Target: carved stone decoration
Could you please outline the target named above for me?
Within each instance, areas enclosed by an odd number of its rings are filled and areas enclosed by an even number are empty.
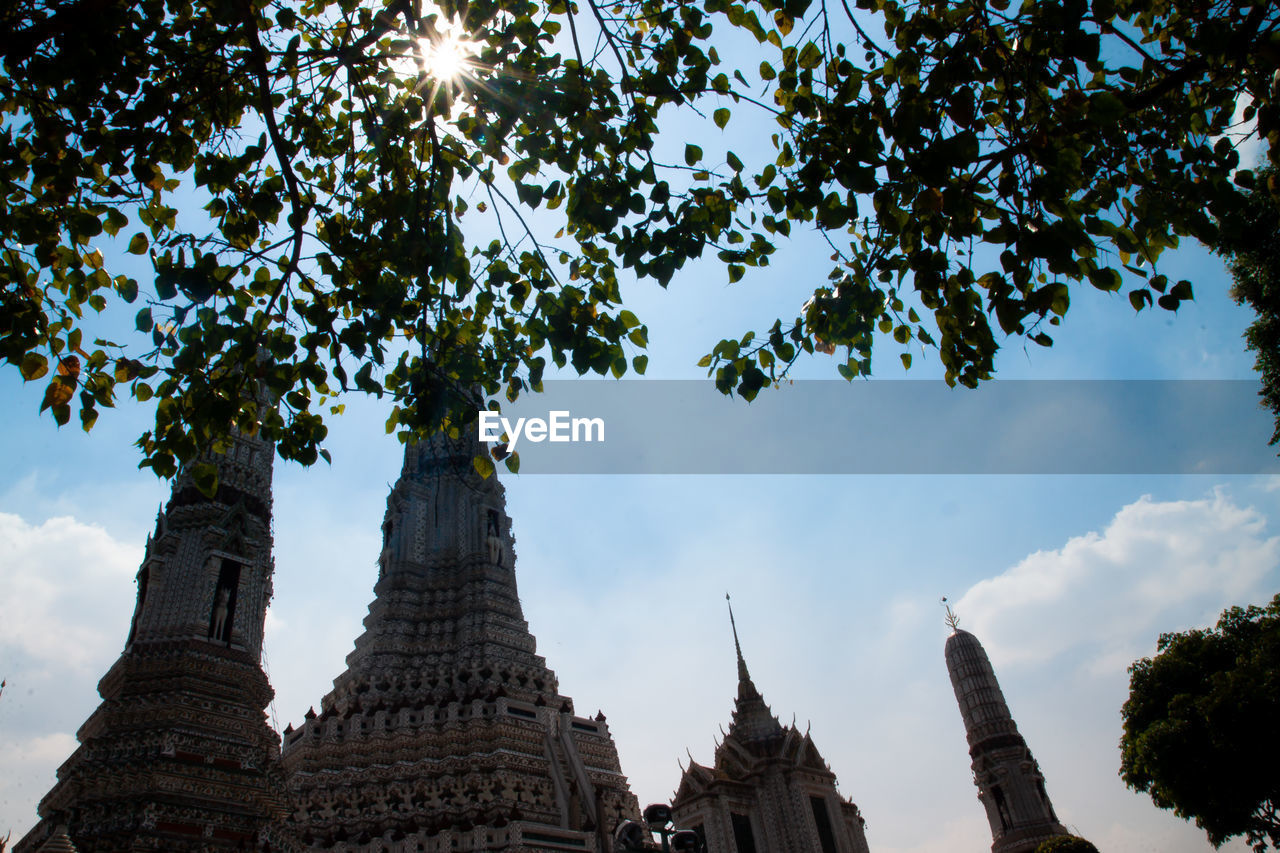
[[[480,478],[471,464],[480,447],[474,439],[437,438],[407,447],[401,474],[388,500],[380,571],[364,629],[330,693],[284,738],[282,764],[296,808],[290,819],[297,837],[312,850],[375,851],[585,850],[609,853],[611,832],[622,820],[639,818],[639,808],[620,769],[616,748],[604,720],[577,717],[543,659],[523,617],[509,555],[514,553],[503,489],[496,477]]]
[[[751,680],[733,624],[738,670],[738,693],[729,729],[716,749],[713,767],[701,765],[690,758],[671,804],[676,827],[697,832],[705,841],[707,853],[786,851],[790,853],[868,853],[864,821],[857,806],[837,791],[835,775],[821,757],[809,734],[780,724]]]
[[[1012,717],[987,655],[980,642],[969,632],[959,629],[954,616],[948,611],[953,632],[946,641],[945,658],[956,698],[964,721],[974,777],[992,832],[992,853],[1029,853],[1049,838],[1069,834],[1057,817],[1047,794],[1040,769]]]
[[[138,597],[124,652],[98,684],[102,702],[78,731],[79,747],[58,770],[58,781],[39,804],[40,822],[14,847],[15,853],[70,848],[83,853],[293,850],[283,826],[286,793],[278,769],[278,739],[263,713],[273,694],[261,667],[262,628],[271,594],[271,449],[258,438],[235,436],[228,454],[211,458],[218,467],[220,486],[214,499],[203,496],[185,472],[176,478],[171,498],[161,512],[138,576]],[[235,547],[245,563],[230,574],[224,545]]]

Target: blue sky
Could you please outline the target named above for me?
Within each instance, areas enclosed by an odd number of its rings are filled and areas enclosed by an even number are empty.
[[[1204,475],[544,476],[503,474],[517,541],[517,569],[525,613],[542,651],[581,713],[604,709],[641,803],[669,798],[687,753],[706,763],[731,710],[736,675],[723,594],[731,591],[753,679],[780,718],[805,726],[868,822],[868,841],[877,853],[931,853],[987,849],[990,836],[971,782],[963,731],[943,662],[942,594],[954,601],[963,625],[983,640],[1062,819],[1105,851],[1188,853],[1210,849],[1200,832],[1125,789],[1117,778],[1119,718],[1131,660],[1153,652],[1158,633],[1211,623],[1227,605],[1265,601],[1280,587],[1280,480],[1273,477]],[[0,581],[7,607],[0,625],[0,673],[9,683],[0,701],[0,831],[25,832],[58,764],[74,749],[74,732],[96,705],[95,685],[122,647],[133,605],[133,576],[166,486],[138,469],[132,441],[147,425],[142,406],[105,413],[90,437],[37,414],[40,392],[1,372]],[[383,433],[384,405],[355,399],[331,427],[333,464],[304,469],[276,460],[276,597],[268,617],[266,663],[278,695],[270,713],[279,726],[298,722],[341,671],[370,599],[386,492],[399,470],[399,445]],[[1011,342],[999,361],[999,377],[1017,379],[1248,379],[1253,373],[1240,337],[1249,315],[1230,302],[1222,264],[1193,247],[1165,260],[1172,272],[1194,281],[1198,299],[1177,313],[1130,311],[1123,296],[1080,290],[1052,350]],[[700,378],[695,362],[717,341],[792,315],[814,284],[802,273],[827,256],[816,240],[799,239],[765,269],[732,286],[712,264],[688,267],[667,292],[632,284],[626,299],[651,329],[650,377]],[[910,377],[940,382],[936,356],[918,353]],[[835,367],[820,356],[797,367],[798,378],[832,377]],[[888,345],[878,356],[877,377],[902,378],[895,350]]]

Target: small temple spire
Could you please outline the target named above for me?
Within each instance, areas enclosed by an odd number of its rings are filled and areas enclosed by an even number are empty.
[[[751,680],[741,648],[737,632],[729,593],[726,591],[726,597],[734,640],[737,658],[738,674],[740,685],[745,684],[749,684]]]

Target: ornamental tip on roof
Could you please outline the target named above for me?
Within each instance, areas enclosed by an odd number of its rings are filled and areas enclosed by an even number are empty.
[[[951,607],[946,596],[942,596],[941,601],[944,607],[945,613],[944,621],[952,630],[953,635],[960,632],[959,625],[959,619],[957,615]]]
[[[750,677],[738,637],[729,594],[726,593],[737,659],[739,685],[728,736],[746,740],[757,740],[775,737],[782,733],[782,726],[763,699]]]

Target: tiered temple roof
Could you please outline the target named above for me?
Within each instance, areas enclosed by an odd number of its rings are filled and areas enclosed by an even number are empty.
[[[604,718],[580,718],[541,655],[522,615],[514,573],[515,551],[503,489],[496,477],[482,478],[473,468],[478,442],[441,436],[407,447],[401,474],[388,500],[378,578],[364,629],[333,688],[296,728],[286,729],[282,762],[297,804],[292,823],[310,849],[351,851],[610,850],[609,835],[619,822],[639,814]]]
[[[206,457],[216,465],[220,483],[213,498],[203,495],[187,471],[177,476],[171,498],[159,514],[137,577],[137,604],[123,653],[98,684],[102,702],[78,732],[79,747],[58,771],[58,781],[39,806],[40,823],[15,847],[15,853],[76,850],[80,853],[113,853],[117,851],[201,851],[290,848],[280,821],[287,812],[277,761],[279,740],[264,716],[273,693],[260,665],[265,610],[272,593],[271,504],[272,447],[257,438],[236,434],[225,453]]]

